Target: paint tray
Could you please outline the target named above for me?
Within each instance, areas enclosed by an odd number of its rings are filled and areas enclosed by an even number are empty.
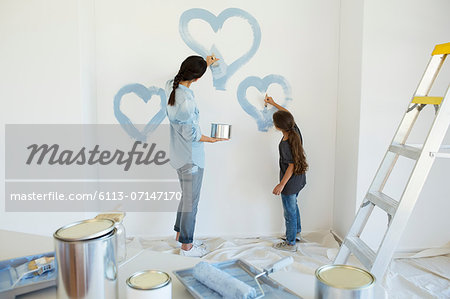
[[[0,298],[5,299],[13,299],[17,296],[57,285],[56,284],[57,272],[56,264],[55,269],[39,275],[21,279],[14,287],[12,287],[17,278],[17,274],[15,268],[26,263],[42,257],[54,257],[56,252],[50,252],[42,254],[27,256],[8,260],[0,261]]]
[[[239,259],[237,260],[233,260],[211,264],[214,266],[240,280],[252,287],[257,291],[257,296],[261,296],[261,291],[253,278],[261,272],[254,267]],[[192,274],[192,268],[174,271],[173,272],[180,281],[193,296],[198,299],[219,299],[223,298],[221,295],[215,292],[195,279]],[[263,289],[265,294],[264,299],[293,299],[302,298],[294,293],[266,275],[257,278]]]

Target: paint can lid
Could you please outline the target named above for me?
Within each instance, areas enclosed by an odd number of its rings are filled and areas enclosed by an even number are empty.
[[[54,234],[54,238],[64,241],[81,241],[93,239],[101,237],[106,235],[110,233],[114,230],[115,226],[114,221],[107,219],[90,219],[73,223],[62,227],[57,230]]]
[[[222,126],[231,127],[232,125],[231,124],[219,123],[211,123],[211,126]]]
[[[346,265],[326,265],[317,269],[315,273],[317,279],[323,283],[332,287],[343,289],[362,289],[369,288],[373,286],[375,281],[375,277],[367,271],[357,267]]]
[[[161,271],[155,270],[146,270],[148,271],[143,271],[135,273],[126,280],[128,286],[134,289],[143,290],[153,290],[161,288],[167,285],[171,282],[171,277],[166,273]]]

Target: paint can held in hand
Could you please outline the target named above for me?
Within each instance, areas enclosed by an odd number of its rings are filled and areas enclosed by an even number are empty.
[[[211,137],[215,138],[226,139],[230,139],[231,137],[231,125],[227,124],[222,124],[215,123],[211,124]]]
[[[135,273],[127,279],[127,299],[172,299],[172,288],[171,277],[166,273],[161,271],[155,270],[148,270]]]
[[[374,293],[375,277],[367,271],[353,266],[345,265],[326,265],[317,269],[315,273],[316,278],[315,293],[316,291],[315,299],[330,299],[334,298],[349,299],[370,299],[374,298]]]

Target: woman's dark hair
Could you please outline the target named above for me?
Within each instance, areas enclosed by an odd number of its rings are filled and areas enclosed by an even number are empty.
[[[289,143],[294,162],[294,174],[297,175],[305,173],[308,169],[308,165],[307,163],[305,154],[299,134],[294,130],[295,123],[294,119],[291,113],[286,111],[280,110],[273,114],[273,118],[274,124],[277,128],[283,131],[288,133],[288,143]]]
[[[175,105],[175,91],[178,87],[181,81],[187,81],[197,79],[201,77],[205,73],[207,68],[207,64],[205,60],[200,56],[190,56],[185,59],[182,63],[178,72],[174,79],[173,85],[173,89],[171,93],[169,98],[168,105],[172,106]]]

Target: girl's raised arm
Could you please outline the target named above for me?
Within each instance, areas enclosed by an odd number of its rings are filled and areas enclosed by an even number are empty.
[[[290,112],[287,109],[280,105],[275,102],[272,97],[271,97],[266,94],[264,100],[266,104],[264,105],[270,104],[277,108],[278,110],[282,110],[288,112]]]

